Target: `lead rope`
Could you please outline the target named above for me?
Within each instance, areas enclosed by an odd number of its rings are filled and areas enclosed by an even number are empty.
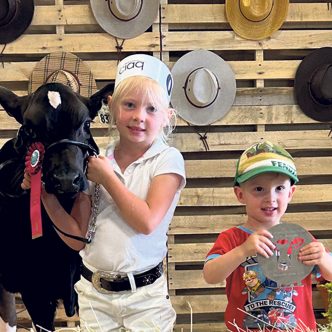
[[[98,213],[99,204],[100,200],[100,186],[101,185],[97,184],[95,186],[93,198],[92,207],[92,214],[91,221],[90,221],[87,233],[87,240],[90,244],[93,239],[96,231],[96,221]]]

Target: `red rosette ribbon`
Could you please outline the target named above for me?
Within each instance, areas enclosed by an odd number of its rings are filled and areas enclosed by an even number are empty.
[[[25,171],[30,175],[31,181],[30,204],[30,216],[32,235],[32,239],[42,236],[42,229],[41,206],[41,187],[42,163],[45,151],[43,143],[36,142],[31,144],[26,155],[25,160]]]

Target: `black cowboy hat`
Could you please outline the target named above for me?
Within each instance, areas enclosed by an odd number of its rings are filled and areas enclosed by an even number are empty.
[[[0,0],[0,44],[5,44],[9,43],[13,41],[23,34],[30,24],[32,20],[34,12],[34,4],[33,0]]]
[[[315,120],[323,122],[332,121],[332,92],[331,88],[332,84],[332,47],[325,47],[316,50],[306,56],[300,64],[295,75],[294,87],[295,97],[299,106],[306,115]]]

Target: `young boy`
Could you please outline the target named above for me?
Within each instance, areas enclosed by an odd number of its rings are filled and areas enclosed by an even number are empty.
[[[312,303],[311,278],[310,274],[302,281],[302,285],[290,285],[286,287],[278,287],[276,282],[265,277],[257,261],[257,254],[268,258],[274,255],[275,246],[272,235],[268,230],[273,226],[279,224],[295,191],[295,185],[298,181],[296,169],[293,159],[289,153],[282,148],[267,141],[253,145],[243,152],[238,162],[235,179],[234,192],[239,202],[245,205],[246,209],[247,219],[243,225],[231,228],[221,233],[207,256],[203,272],[206,282],[213,284],[226,280],[226,291],[228,302],[225,314],[225,320],[227,328],[232,331],[261,329],[274,330],[293,329],[298,331],[304,330],[304,326],[316,331],[316,326]],[[327,280],[332,280],[332,258],[326,251],[322,243],[314,240],[300,249],[298,258],[303,264],[318,267],[323,278]]]

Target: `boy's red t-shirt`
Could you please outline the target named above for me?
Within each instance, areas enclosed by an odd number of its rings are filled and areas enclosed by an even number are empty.
[[[225,313],[225,322],[228,329],[232,331],[238,331],[235,325],[245,330],[263,329],[264,325],[269,330],[282,330],[291,329],[297,331],[302,331],[309,327],[312,330],[316,330],[316,325],[312,302],[312,290],[311,273],[304,279],[301,286],[281,287],[277,287],[275,282],[266,278],[257,262],[256,256],[246,258],[246,260],[226,279],[226,291],[228,303]],[[206,261],[213,259],[225,253],[242,244],[251,235],[251,231],[241,226],[226,230],[221,233],[207,256]]]

